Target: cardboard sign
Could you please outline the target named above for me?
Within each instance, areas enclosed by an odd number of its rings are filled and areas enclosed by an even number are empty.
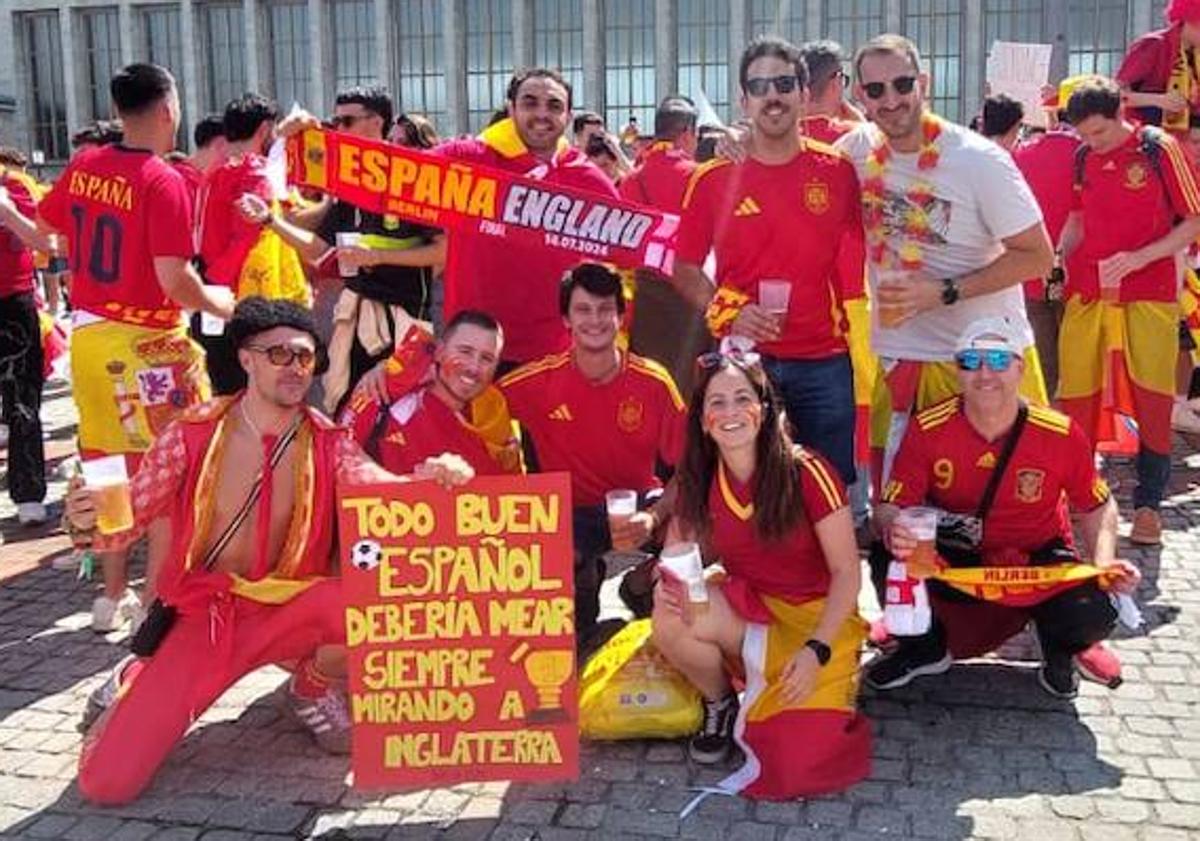
[[[502,239],[510,242],[568,252],[584,259],[607,261],[626,268],[646,266],[671,274],[679,217],[625,201],[473,163],[453,160],[424,151],[322,129],[310,129],[288,139],[287,173],[289,182],[320,190],[371,212],[387,214],[461,233]]]
[[[1025,43],[994,41],[987,60],[986,78],[991,94],[1007,94],[1024,105],[1024,122],[1032,125],[1045,127],[1046,117],[1042,104],[1041,88],[1048,83],[1053,46],[1049,44]]]
[[[570,484],[566,473],[516,477],[483,477],[451,492],[426,482],[347,486],[339,494],[342,570],[346,612],[354,782],[356,787],[439,787],[465,781],[553,781],[578,777],[578,708],[575,651]]]

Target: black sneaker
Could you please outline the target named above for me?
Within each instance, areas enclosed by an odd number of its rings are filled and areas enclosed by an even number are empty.
[[[925,638],[907,639],[901,638],[894,652],[877,658],[867,667],[864,678],[866,684],[876,690],[889,690],[905,686],[918,676],[941,674],[949,670],[953,661],[943,642],[937,639],[929,640]]]
[[[699,764],[707,765],[720,763],[728,757],[732,746],[732,730],[740,707],[736,694],[731,693],[717,701],[703,700],[704,716],[702,728],[691,740],[688,747],[688,752],[692,760]]]
[[[1038,681],[1043,690],[1056,699],[1065,700],[1072,700],[1077,696],[1079,679],[1072,656],[1058,652],[1050,651],[1045,654],[1045,660],[1038,672]]]

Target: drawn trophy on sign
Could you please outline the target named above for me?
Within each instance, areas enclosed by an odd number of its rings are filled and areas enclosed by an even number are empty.
[[[562,704],[563,687],[572,675],[574,667],[574,653],[571,649],[531,651],[527,643],[521,642],[510,654],[510,662],[515,664],[524,659],[523,667],[527,678],[536,691],[538,707],[528,714],[528,721],[535,723],[550,723],[567,720]]]

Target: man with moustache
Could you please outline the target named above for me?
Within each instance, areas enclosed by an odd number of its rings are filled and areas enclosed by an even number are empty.
[[[843,238],[861,236],[858,183],[852,165],[835,149],[796,132],[808,99],[808,71],[798,48],[780,38],[768,37],[753,41],[742,55],[739,68],[743,110],[753,124],[753,144],[747,159],[737,164],[720,158],[698,168],[685,194],[677,254],[676,281],[707,305],[707,318],[712,335],[755,344],[764,357],[764,368],[780,393],[797,442],[809,445],[832,462],[845,483],[854,482],[854,405],[853,382],[837,268]],[[768,311],[761,299],[764,283],[786,284],[790,291],[784,311]],[[716,250],[716,284],[701,269],[710,248]]]
[[[874,315],[872,341],[883,370],[872,419],[873,475],[886,483],[886,470],[913,408],[920,410],[959,391],[953,364],[956,340],[969,323],[983,316],[1007,317],[1018,327],[1020,352],[1027,354],[1022,391],[1032,401],[1045,404],[1046,399],[1020,286],[1024,279],[1049,275],[1054,257],[1036,200],[1007,152],[977,134],[932,114],[926,102],[928,84],[916,45],[902,36],[889,34],[876,37],[860,48],[855,58],[856,94],[871,121],[841,138],[835,146],[850,157],[859,173]]]
[[[646,544],[672,508],[674,496],[671,486],[665,491],[656,470],[659,463],[673,469],[682,452],[687,407],[669,374],[660,364],[620,349],[616,341],[625,306],[620,276],[608,266],[585,261],[563,277],[558,294],[560,317],[571,337],[571,348],[518,368],[498,382],[514,416],[533,443],[541,471],[566,471],[571,474],[575,555],[576,630],[581,649],[589,649],[599,612],[599,593],[606,571],[603,555],[612,548],[627,551]],[[610,530],[605,503],[606,492],[621,489],[637,491],[641,510],[619,528]]]
[[[340,420],[351,427],[357,440],[387,471],[405,474],[426,459],[448,451],[461,455],[479,475],[521,472],[520,447],[513,434],[506,401],[493,384],[505,337],[495,318],[477,311],[463,309],[450,320],[437,343],[421,328],[412,327],[391,358],[365,377],[361,387],[351,398]]]

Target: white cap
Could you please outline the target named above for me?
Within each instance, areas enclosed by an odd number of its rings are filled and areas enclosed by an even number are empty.
[[[955,347],[956,354],[966,350],[1003,350],[1019,355],[1022,351],[1022,340],[1021,333],[1011,320],[1005,317],[992,316],[975,320],[961,333]]]

